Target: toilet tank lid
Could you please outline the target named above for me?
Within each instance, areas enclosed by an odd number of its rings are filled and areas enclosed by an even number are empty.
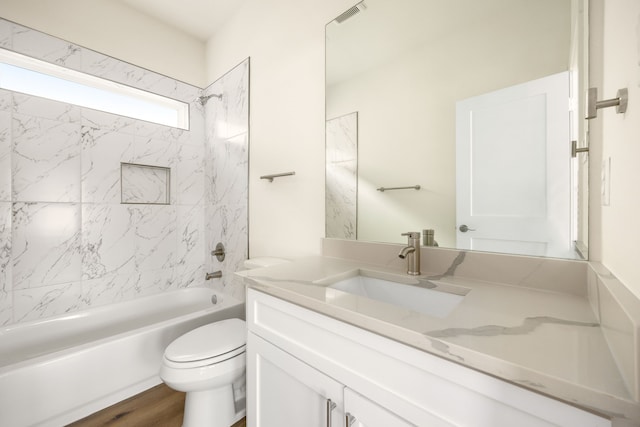
[[[176,362],[188,362],[210,358],[238,349],[246,344],[246,325],[244,321],[240,319],[232,318],[234,319],[227,319],[212,323],[199,327],[181,336],[172,342],[166,349],[164,355],[166,359]]]
[[[252,258],[244,261],[244,267],[248,269],[252,269],[272,266],[290,262],[290,261],[282,258],[270,257],[255,257],[257,258]]]

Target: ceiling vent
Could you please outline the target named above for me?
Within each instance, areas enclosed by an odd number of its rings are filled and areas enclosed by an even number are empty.
[[[337,17],[335,20],[337,23],[341,23],[358,14],[366,9],[366,5],[362,2],[361,2],[352,7]]]

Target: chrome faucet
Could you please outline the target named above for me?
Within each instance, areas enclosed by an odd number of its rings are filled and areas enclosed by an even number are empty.
[[[420,232],[408,232],[400,234],[403,236],[408,236],[408,246],[402,248],[398,256],[402,259],[407,259],[407,274],[412,275],[420,275]]]

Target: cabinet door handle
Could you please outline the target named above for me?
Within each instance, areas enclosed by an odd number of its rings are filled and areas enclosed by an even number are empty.
[[[356,418],[351,414],[347,412],[345,416],[345,423],[346,427],[350,427],[356,420]]]
[[[327,399],[326,402],[326,423],[327,427],[331,427],[332,425],[331,415],[332,411],[336,408],[337,405],[331,399]]]

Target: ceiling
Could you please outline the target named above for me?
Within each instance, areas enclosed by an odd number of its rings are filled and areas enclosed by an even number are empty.
[[[202,41],[206,41],[229,19],[243,6],[246,0],[120,0],[116,0],[130,7],[178,29]]]

